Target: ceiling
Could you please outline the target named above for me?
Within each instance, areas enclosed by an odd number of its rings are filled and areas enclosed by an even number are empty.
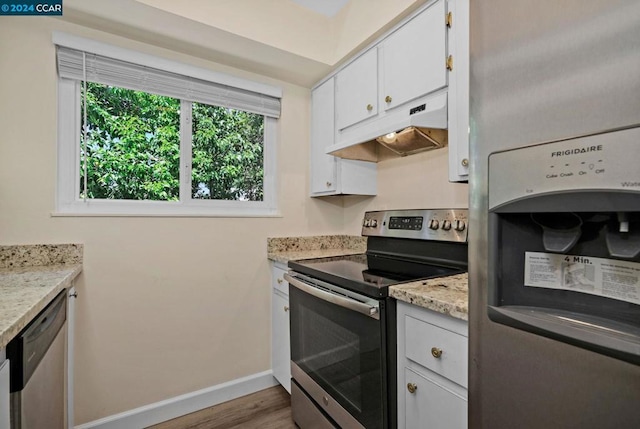
[[[214,62],[222,65],[310,88],[339,65],[340,61],[365,46],[421,4],[427,0],[245,0],[191,0],[187,3],[166,0],[65,0],[65,13],[61,20],[114,35],[123,39],[112,43],[128,46],[131,40]]]
[[[350,0],[291,0],[301,6],[328,17],[332,17],[336,15]]]

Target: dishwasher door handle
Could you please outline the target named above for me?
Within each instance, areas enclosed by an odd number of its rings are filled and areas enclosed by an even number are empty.
[[[339,306],[365,315],[374,319],[379,320],[379,308],[365,304],[349,298],[326,291],[305,283],[285,272],[284,277],[290,284],[298,289],[315,297]]]

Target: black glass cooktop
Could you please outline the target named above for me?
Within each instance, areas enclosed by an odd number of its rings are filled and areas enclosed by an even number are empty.
[[[288,265],[293,270],[345,288],[376,298],[388,296],[388,286],[396,284],[430,278],[450,275],[465,271],[461,269],[417,262],[366,254],[344,256],[294,261],[290,261]]]

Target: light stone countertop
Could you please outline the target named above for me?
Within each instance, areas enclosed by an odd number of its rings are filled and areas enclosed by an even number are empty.
[[[459,319],[468,320],[468,274],[464,273],[450,276],[405,283],[399,285],[391,286],[389,290],[389,295],[399,300]]]
[[[303,250],[291,251],[273,252],[268,254],[269,259],[276,262],[287,263],[292,260],[292,261],[316,258],[322,258],[357,254],[364,253],[353,249],[319,249],[317,250]]]
[[[38,244],[36,245],[0,245],[0,268],[12,268],[32,266],[42,266],[68,264],[81,264],[83,259],[83,244]]]
[[[22,329],[64,289],[69,287],[82,270],[83,244],[45,244],[43,245],[0,245],[0,349],[4,348]]]
[[[72,282],[80,273],[82,269],[81,263],[71,265],[56,265],[10,268],[0,268],[0,349],[4,348],[46,305],[64,289],[70,287]]]
[[[358,236],[338,235],[333,236],[288,237],[268,238],[267,249],[267,255],[268,259],[276,262],[287,263],[291,260],[296,260],[340,256],[364,253],[366,250],[366,238]]]

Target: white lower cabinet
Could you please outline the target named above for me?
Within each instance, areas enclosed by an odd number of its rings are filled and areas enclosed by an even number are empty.
[[[413,394],[408,389],[404,389],[405,409],[405,428],[425,428],[458,429],[467,427],[467,399],[452,391],[435,381],[430,379],[427,375],[405,368],[405,380],[407,385],[416,386]]]
[[[397,314],[398,320],[398,428],[414,429],[418,428],[439,429],[467,429],[467,373],[468,327],[467,322],[399,301]]]
[[[272,345],[272,369],[274,378],[290,393],[291,389],[290,346],[290,341],[288,284],[283,276],[287,271],[286,267],[275,262],[272,266]]]
[[[5,350],[0,350],[0,375],[0,429],[10,429],[10,367],[9,369],[10,362],[4,358],[5,354]]]

